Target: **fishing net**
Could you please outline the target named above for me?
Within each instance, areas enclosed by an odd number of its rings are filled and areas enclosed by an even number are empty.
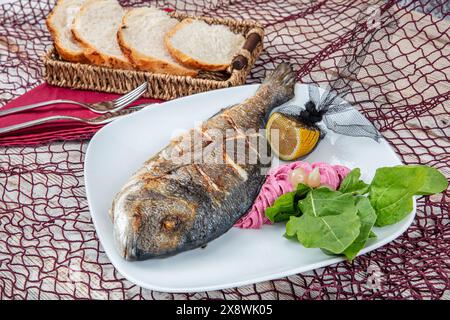
[[[125,280],[111,265],[98,241],[88,209],[83,180],[83,163],[88,140],[54,143],[32,147],[0,148],[0,299],[68,299],[72,298],[121,299],[200,299],[210,298],[227,299],[371,299],[375,298],[444,299],[450,297],[450,254],[449,193],[420,198],[417,203],[417,216],[409,229],[396,240],[351,262],[345,262],[281,279],[227,290],[186,294],[168,294],[143,289]],[[437,167],[449,178],[450,158],[449,80],[450,76],[449,3],[444,0],[386,1],[375,6],[380,13],[394,16],[396,27],[384,30],[383,36],[374,39],[358,73],[347,75],[353,86],[344,99],[354,104],[375,126],[407,164],[419,163]],[[368,24],[358,25],[357,17],[367,10],[367,1],[250,0],[246,1],[217,0],[213,1],[151,1],[157,6],[171,8],[192,14],[257,20],[265,26],[265,49],[248,78],[248,83],[260,82],[266,71],[283,61],[289,61],[295,66],[299,82],[310,83],[326,88],[330,80],[336,77],[340,61],[349,51],[354,35],[367,34]],[[41,57],[52,42],[43,22],[55,1],[8,1],[0,6],[0,106],[43,81]],[[124,4],[143,5],[145,1],[120,1]]]

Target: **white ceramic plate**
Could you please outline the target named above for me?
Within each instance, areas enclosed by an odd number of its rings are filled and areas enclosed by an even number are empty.
[[[101,129],[93,138],[88,147],[85,163],[85,179],[87,196],[92,217],[100,241],[108,257],[119,272],[130,281],[145,288],[168,292],[194,292],[230,288],[291,275],[336,263],[344,259],[326,255],[318,249],[308,249],[299,244],[284,238],[284,224],[268,225],[259,230],[246,230],[233,228],[222,236],[208,244],[205,249],[197,249],[182,253],[172,257],[135,262],[128,262],[121,258],[115,248],[113,238],[113,227],[108,214],[112,199],[129,177],[140,167],[143,162],[166,145],[172,137],[174,129],[189,129],[199,122],[206,119],[222,108],[237,103],[254,94],[258,85],[243,86],[218,90],[186,97],[150,107],[115,121]],[[365,180],[370,181],[378,167],[397,165],[402,163],[386,141],[376,142],[370,139],[344,136],[328,132],[317,148],[304,160],[309,162],[322,161],[334,164],[342,164],[351,168],[360,167]],[[403,233],[411,223],[415,214],[415,210],[406,218],[397,224],[374,230],[378,236],[375,240],[371,240],[360,254],[369,252],[393,240]],[[306,85],[297,85],[294,101],[289,102],[303,105],[309,98]]]

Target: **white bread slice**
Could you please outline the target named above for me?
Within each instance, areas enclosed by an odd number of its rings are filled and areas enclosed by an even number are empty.
[[[166,12],[150,7],[142,7],[128,10],[122,19],[122,23],[117,34],[117,38],[122,51],[135,66],[140,70],[186,76],[197,76],[197,71],[185,67],[179,64],[169,53],[165,47],[164,42],[164,36],[166,32],[175,26],[179,21],[168,16]]]
[[[56,49],[59,54],[64,60],[72,62],[88,62],[84,54],[84,47],[72,36],[71,28],[75,15],[77,14],[85,0],[58,0],[57,3],[46,20],[47,27],[51,34]]]
[[[229,28],[223,25],[210,25],[201,20],[196,20],[188,18],[178,24],[165,35],[165,43],[171,55],[178,61],[186,67],[203,69],[213,71],[226,70],[231,63],[233,57],[243,45],[245,39],[242,35],[233,33]]]
[[[125,11],[116,0],[87,0],[80,9],[74,20],[72,27],[72,32],[75,38],[83,44],[85,48],[84,54],[90,62],[97,65],[115,68],[130,69],[133,67],[128,59],[123,55],[118,44],[116,35]]]

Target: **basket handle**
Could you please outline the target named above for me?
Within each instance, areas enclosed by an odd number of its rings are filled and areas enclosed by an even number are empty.
[[[244,44],[242,49],[248,51],[249,54],[252,55],[253,51],[258,45],[262,40],[262,36],[260,34],[259,30],[253,29],[252,29],[247,36]],[[232,70],[241,70],[248,66],[248,58],[242,54],[238,54],[233,60],[231,66],[232,66]]]

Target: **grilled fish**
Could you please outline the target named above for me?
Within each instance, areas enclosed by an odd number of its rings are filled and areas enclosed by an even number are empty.
[[[171,141],[169,145],[144,163],[143,167],[133,175],[114,198],[110,212],[114,227],[114,239],[121,256],[128,260],[141,260],[168,256],[203,246],[226,232],[251,206],[265,179],[263,169],[270,167],[270,157],[263,161],[254,137],[263,138],[263,134],[259,133],[270,110],[290,100],[294,95],[295,74],[289,64],[280,64],[265,80],[260,86],[254,96],[241,103],[224,109],[187,133]],[[244,157],[236,154],[244,150]]]

